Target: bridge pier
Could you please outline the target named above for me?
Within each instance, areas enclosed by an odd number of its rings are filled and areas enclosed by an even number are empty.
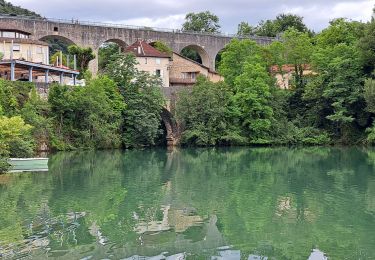
[[[99,48],[95,48],[91,46],[88,47],[91,47],[93,50],[93,52],[95,56],[95,59],[91,60],[89,63],[89,64],[88,68],[91,73],[93,77],[96,77],[98,73],[99,67]]]

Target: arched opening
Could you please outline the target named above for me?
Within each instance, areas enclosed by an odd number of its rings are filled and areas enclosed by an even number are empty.
[[[72,45],[76,45],[73,41],[65,37],[56,35],[49,35],[38,39],[41,41],[43,41],[49,44],[49,55],[50,63],[53,64],[56,62],[56,57],[59,56],[60,50],[63,54],[63,63],[67,63],[66,55],[68,55],[68,47]]]
[[[161,115],[162,120],[164,125],[163,128],[165,129],[166,135],[165,133],[166,138],[166,142],[168,146],[175,146],[179,141],[179,131],[178,126],[176,122],[173,118],[173,117],[172,113],[165,108],[163,108]]]
[[[128,46],[124,41],[117,39],[110,39],[101,44],[98,50],[98,70],[102,72],[111,61],[113,61],[114,55],[125,51],[126,47]]]
[[[205,66],[210,67],[210,65],[209,58],[207,53],[202,47],[195,45],[188,45],[181,50],[180,54],[185,57],[197,62]]]
[[[215,58],[215,71],[218,71],[222,60],[222,56],[223,52],[225,52],[226,49],[224,48],[220,50],[217,54]]]

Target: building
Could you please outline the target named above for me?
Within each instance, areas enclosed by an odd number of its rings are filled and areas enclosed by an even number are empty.
[[[191,86],[195,84],[198,76],[201,75],[207,77],[210,81],[215,82],[224,81],[223,77],[216,72],[211,70],[210,68],[203,65],[197,62],[187,58],[179,54],[174,52],[172,56],[172,60],[170,68],[169,76],[170,86],[179,87],[187,86]]]
[[[169,70],[171,57],[167,54],[161,52],[150,45],[144,41],[138,41],[133,44],[129,46],[125,49],[125,52],[129,52],[134,54],[136,58],[137,64],[136,66],[139,71],[149,72],[152,75],[157,75],[162,79],[163,87],[169,87]]]
[[[10,60],[12,59],[25,60],[38,63],[48,64],[49,58],[49,48],[47,43],[40,41],[30,39],[30,33],[21,31],[17,29],[6,28],[2,28],[0,31],[0,51],[3,55],[3,59]]]
[[[16,28],[6,27],[0,27],[0,51],[1,55],[0,66],[0,78],[13,81],[20,81],[41,82],[45,83],[56,82],[75,85],[77,76],[79,75],[79,71],[62,66],[54,66],[49,64],[49,47],[47,43],[40,41],[31,39],[31,33],[20,30]]]
[[[272,76],[273,75],[276,79],[276,83],[279,88],[284,89],[289,89],[295,73],[295,69],[294,65],[290,64],[285,64],[287,65],[282,65],[282,67],[276,66],[278,65],[271,66],[270,71]],[[314,76],[316,73],[312,71],[311,66],[308,64],[304,64],[303,67],[303,75],[307,76],[308,75]]]

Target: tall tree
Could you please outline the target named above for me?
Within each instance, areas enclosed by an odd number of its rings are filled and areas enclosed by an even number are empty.
[[[123,114],[124,120],[122,137],[124,146],[128,148],[133,147],[154,146],[161,133],[160,125],[161,121],[161,112],[164,104],[164,100],[162,95],[160,86],[162,85],[159,77],[155,76],[151,76],[148,72],[141,72],[136,69],[136,62],[135,57],[131,54],[118,54],[114,61],[107,66],[106,72],[118,85],[126,103],[127,107]]]
[[[234,102],[239,112],[242,124],[246,133],[249,138],[251,143],[260,144],[269,143],[270,141],[269,137],[271,124],[273,116],[273,110],[269,102],[271,95],[270,89],[271,79],[264,63],[259,55],[248,56],[243,65],[244,68],[242,73],[235,79],[234,84],[236,91],[234,97]]]
[[[108,64],[113,61],[114,58],[116,54],[118,54],[120,51],[120,46],[115,43],[111,42],[107,42],[100,47],[98,53],[98,63],[99,71],[103,72]]]
[[[245,22],[241,22],[238,26],[237,35],[242,36],[249,36],[254,34],[256,28],[249,24],[250,23]]]
[[[313,46],[310,38],[308,34],[297,30],[295,28],[291,28],[286,31],[282,37],[284,44],[284,52],[285,58],[287,63],[294,65],[295,81],[296,87],[302,87],[304,83],[304,71],[306,67],[310,62],[311,54],[313,50]]]
[[[184,126],[184,130],[182,134],[182,143],[187,145],[208,146],[228,144],[240,144],[245,142],[245,138],[241,137],[239,128],[233,123],[233,119],[230,112],[230,107],[232,95],[230,89],[223,82],[217,83],[213,83],[203,77],[199,77],[196,83],[191,91],[183,91],[179,93],[176,109],[176,114],[178,119]]]
[[[360,39],[359,44],[363,60],[364,60],[365,66],[365,70],[368,74],[374,71],[375,69],[375,20],[373,17],[372,21],[367,24],[365,29],[364,36]]]
[[[68,51],[70,55],[76,55],[78,68],[81,72],[82,73],[86,72],[88,68],[89,62],[94,59],[95,59],[95,55],[91,47],[80,47],[76,45],[72,45],[68,47]]]
[[[203,32],[210,33],[216,33],[220,32],[219,17],[215,15],[208,11],[204,11],[206,12],[194,13],[189,13],[186,15],[184,24],[182,26],[182,30],[187,31]]]
[[[281,33],[285,32],[286,31],[290,28],[294,28],[296,30],[300,32],[306,32],[311,33],[307,27],[303,22],[303,17],[297,15],[291,14],[280,14],[275,18],[277,19],[271,20],[261,21],[258,25],[256,29],[256,34],[261,36],[265,36],[274,37]]]
[[[226,48],[225,52],[222,53],[221,62],[219,68],[219,72],[223,75],[228,85],[233,86],[237,76],[241,75],[244,70],[244,64],[246,61],[247,57],[258,54],[261,48],[253,41],[248,39],[244,40],[233,39],[230,43]]]

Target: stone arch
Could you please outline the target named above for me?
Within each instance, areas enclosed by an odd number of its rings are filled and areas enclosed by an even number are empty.
[[[70,45],[77,45],[74,41],[66,37],[58,35],[56,35],[50,34],[52,35],[47,35],[40,38],[39,40],[41,41],[48,42],[49,44],[49,39],[56,39],[60,41],[64,42]]]
[[[215,71],[218,71],[218,66],[221,60],[221,54],[225,51],[226,47],[223,48],[217,51],[214,57],[214,67]]]
[[[189,44],[191,45],[187,45],[181,48],[180,53],[185,49],[191,49],[195,51],[199,54],[200,58],[201,58],[202,64],[203,65],[207,67],[212,67],[210,66],[211,64],[209,54],[207,52],[203,47],[193,44]]]
[[[114,43],[118,45],[121,49],[121,50],[123,53],[126,48],[127,47],[129,46],[126,42],[120,39],[112,38],[114,39],[109,39],[103,42],[99,47],[106,43]]]
[[[161,117],[166,129],[167,133],[167,142],[168,146],[174,146],[178,144],[180,136],[179,132],[179,128],[176,122],[173,118],[173,117],[172,113],[165,108],[163,108],[161,113]]]

